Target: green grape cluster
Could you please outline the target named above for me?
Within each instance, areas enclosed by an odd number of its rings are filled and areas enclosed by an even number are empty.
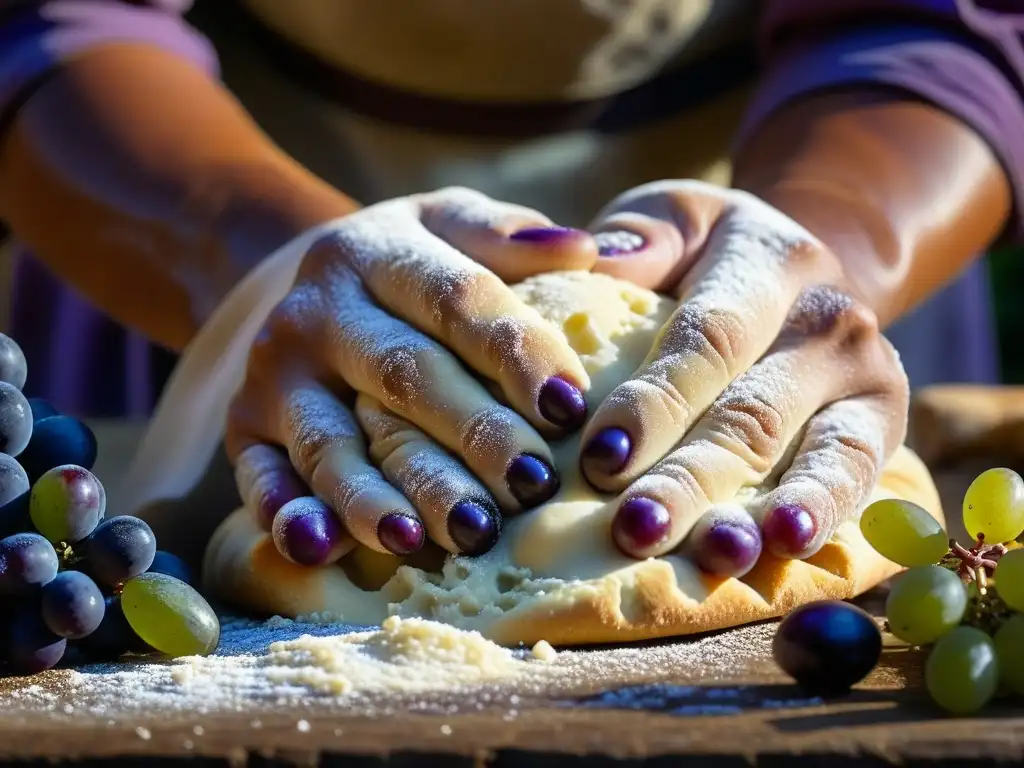
[[[886,605],[888,629],[893,635],[914,646],[930,646],[925,669],[925,685],[934,702],[953,714],[969,714],[980,710],[1001,693],[1024,697],[1024,547],[1017,541],[1024,533],[1024,478],[1009,468],[993,468],[976,477],[964,496],[962,514],[966,529],[974,539],[968,548],[948,537],[940,524],[924,509],[908,501],[889,499],[875,502],[864,511],[859,525],[868,543],[884,557],[908,569],[892,586]]]
[[[20,391],[27,378],[27,366],[21,350],[13,340],[0,333],[0,674],[32,674],[57,666],[124,654],[157,652],[168,656],[207,655],[219,644],[220,628],[216,613],[192,586],[188,567],[175,556],[158,550],[153,532],[143,520],[130,516],[107,517],[106,493],[100,480],[90,471],[98,453],[94,435],[83,422],[59,413],[47,401],[25,398]]]

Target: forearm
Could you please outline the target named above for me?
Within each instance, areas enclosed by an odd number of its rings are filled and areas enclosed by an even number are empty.
[[[981,255],[1006,226],[1011,206],[1011,187],[996,157],[983,140],[962,122],[938,109],[895,93],[879,90],[812,96],[793,102],[767,119],[741,148],[735,160],[734,184],[755,194],[793,217],[825,242],[842,259],[851,288],[878,313],[882,324],[889,324],[954,277],[971,260]]]
[[[310,227],[353,210],[357,205],[294,163],[272,144],[228,93],[205,72],[186,61],[154,48],[112,43],[84,53],[53,74],[22,106],[0,148],[0,215],[35,255],[115,318],[174,349],[182,349],[216,303],[251,266],[285,242]]]

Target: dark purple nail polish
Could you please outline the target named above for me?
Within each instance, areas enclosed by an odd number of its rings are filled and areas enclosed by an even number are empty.
[[[578,235],[580,231],[576,229],[552,226],[554,227],[539,227],[523,229],[509,235],[509,239],[516,241],[541,244],[546,244],[561,241]]]
[[[587,413],[587,404],[581,392],[576,387],[560,377],[550,377],[542,387],[538,399],[538,407],[542,416],[551,423],[562,428],[575,430],[584,424]]]
[[[762,551],[762,541],[761,532],[751,520],[749,524],[742,524],[729,520],[723,520],[711,525],[701,536],[699,541],[695,545],[695,560],[698,566],[708,573],[724,577],[737,577],[747,574],[756,563]]]
[[[525,509],[532,508],[546,501],[555,495],[559,488],[559,480],[554,470],[544,461],[537,457],[524,453],[512,461],[506,472],[506,481],[512,494]]]
[[[392,553],[401,556],[410,554],[421,549],[425,542],[425,529],[420,521],[408,515],[397,513],[391,513],[380,520],[378,524],[377,535],[382,545]]]
[[[763,522],[762,528],[766,546],[776,557],[790,559],[797,557],[805,551],[816,535],[816,525],[812,516],[802,507],[792,504],[783,504],[772,510]]]
[[[641,235],[625,230],[616,230],[596,234],[594,238],[598,245],[599,255],[605,257],[619,256],[637,252],[646,247],[646,241]]]
[[[629,434],[620,428],[609,427],[600,431],[588,442],[583,451],[581,458],[584,472],[608,476],[617,474],[626,466],[632,450],[632,443]]]
[[[273,539],[279,551],[286,557],[296,563],[308,566],[324,565],[337,559],[338,548],[345,538],[344,531],[335,513],[316,497],[303,497],[289,501],[280,508],[273,522]]]
[[[484,554],[497,543],[501,528],[501,519],[497,510],[491,510],[474,501],[462,501],[454,506],[448,515],[448,531],[453,541],[464,555],[475,556]]]
[[[624,553],[630,556],[635,556],[661,543],[668,535],[671,525],[671,518],[668,511],[662,504],[645,497],[635,497],[624,502],[620,507],[612,523],[613,538]]]

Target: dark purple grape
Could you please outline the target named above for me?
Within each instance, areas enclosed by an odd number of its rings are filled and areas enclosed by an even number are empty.
[[[27,377],[27,361],[20,347],[15,341],[5,334],[0,334],[0,381],[8,383],[20,390],[24,387]]]
[[[809,692],[825,695],[840,695],[868,675],[878,662],[882,648],[881,634],[877,625],[870,615],[861,609],[841,601],[818,601],[795,609],[780,623],[773,642],[774,659],[781,669],[792,677]]]
[[[45,418],[53,416],[59,415],[59,411],[45,399],[37,397],[27,398],[32,412],[34,422],[38,422]]]
[[[105,512],[106,502],[105,490],[99,480],[88,470],[76,465],[64,465],[50,469],[39,478],[32,487],[30,503],[30,516],[38,532],[52,542],[76,543],[84,539],[96,529]]]
[[[97,452],[97,442],[91,430],[83,423],[69,416],[57,415],[38,420],[33,427],[32,436],[27,446],[18,458],[33,483],[47,471],[58,466],[71,464],[91,469],[95,463]]]
[[[58,636],[70,639],[79,639],[92,633],[101,623],[104,613],[104,598],[100,590],[93,580],[83,573],[75,571],[66,571],[59,574],[43,588],[41,595],[41,610],[44,621],[48,628]]]
[[[689,533],[686,546],[693,559],[705,572],[724,577],[741,577],[750,571],[756,563],[762,551],[762,540],[760,527],[742,507],[725,505],[711,509],[700,518]]]
[[[52,545],[45,538],[34,533],[19,533],[0,540],[0,595],[23,595],[31,592],[50,582],[57,574],[59,566],[59,559]]]
[[[0,507],[0,537],[5,537],[17,533],[31,530],[32,524],[29,516],[30,498],[30,493],[24,493]]]
[[[76,551],[88,561],[88,571],[101,583],[111,586],[119,584],[127,579],[145,572],[153,562],[156,550],[155,537],[150,527],[141,519],[129,516],[117,516],[109,519],[100,524],[92,534],[80,544]]]
[[[30,488],[28,476],[17,460],[7,454],[0,454],[0,507],[29,492]]]
[[[157,550],[152,563],[146,571],[150,573],[158,573],[170,576],[193,586],[193,575],[188,565],[180,558],[168,552],[161,550]]]
[[[6,656],[9,666],[18,673],[28,675],[37,673],[54,667],[62,660],[67,644],[66,639],[58,637],[46,627],[39,613],[38,605],[26,607],[15,615],[9,626]]]
[[[343,553],[347,537],[337,515],[320,500],[314,497],[300,497],[287,503],[278,511],[273,524],[273,539],[278,549],[286,558],[301,565],[316,566],[335,562]]]
[[[9,383],[0,381],[0,452],[13,456],[21,454],[29,443],[33,433],[33,419],[30,405],[25,397],[18,388]]]
[[[103,618],[96,630],[78,642],[89,655],[98,659],[111,659],[127,652],[145,653],[153,651],[136,634],[125,617],[118,596],[107,596],[104,602],[105,607]]]

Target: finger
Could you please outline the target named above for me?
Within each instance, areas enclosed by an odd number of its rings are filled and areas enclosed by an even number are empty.
[[[695,260],[696,249],[686,249],[680,230],[672,222],[633,212],[619,212],[608,217],[593,226],[600,256],[591,270],[612,276],[658,292],[666,292],[676,285]]]
[[[739,578],[749,572],[757,562],[761,554],[763,546],[761,527],[749,512],[738,504],[727,503],[713,506],[700,516],[684,541],[683,550],[704,572],[725,578],[732,577]]]
[[[346,532],[336,514],[321,500],[315,497],[307,496],[291,500],[279,510],[273,521],[272,534],[275,545],[284,557],[297,564],[309,566],[321,566],[333,563],[351,551],[356,545],[355,539]]]
[[[413,507],[369,462],[364,441],[352,414],[329,390],[312,379],[297,376],[293,379],[270,379],[257,390],[249,383],[245,395],[261,405],[262,422],[251,426],[261,441],[285,446],[291,463],[298,474],[313,493],[332,508],[346,530],[356,541],[375,551],[403,555],[419,550],[425,540],[425,529]]]
[[[356,281],[338,279],[333,285],[334,332],[324,353],[329,363],[355,390],[371,395],[394,413],[412,423],[460,459],[488,489],[504,510],[514,511],[534,507],[557,493],[558,481],[548,443],[515,411],[496,402],[482,385],[462,368],[456,358],[439,344],[374,305]]]
[[[291,500],[310,495],[309,489],[294,470],[286,453],[276,447],[259,443],[254,443],[237,454],[234,461],[236,485],[244,505],[253,515],[260,528],[268,532],[272,530],[273,520],[279,510]]]
[[[851,300],[828,290],[809,292],[773,351],[729,386],[697,423],[678,448],[627,489],[626,499],[613,523],[613,535],[622,550],[639,557],[660,555],[678,545],[709,506],[733,500],[742,489],[759,485],[781,461],[801,430],[823,405],[877,391],[891,391],[890,367],[872,315],[860,309]],[[825,302],[827,296],[832,299],[830,320],[812,328],[807,325],[806,311]],[[881,442],[893,429],[872,422],[870,426]]]
[[[754,514],[761,518],[765,547],[779,558],[804,559],[814,554],[827,542],[842,523],[855,517],[868,498],[880,475],[883,465],[902,439],[900,426],[906,424],[906,410],[899,405],[902,398],[893,392],[882,395],[845,400],[825,408],[809,422],[806,434],[789,469],[783,474],[777,487],[760,500]]]
[[[700,245],[701,258],[687,274],[681,289],[682,302],[659,335],[649,355],[631,379],[615,389],[596,411],[584,431],[580,464],[587,479],[600,490],[617,491],[648,470],[671,449],[730,382],[749,369],[772,345],[809,274],[828,271],[826,251],[794,223],[765,205],[708,212],[691,198],[681,196],[672,212],[689,250]],[[666,215],[651,203],[652,213]]]
[[[506,283],[516,283],[536,274],[564,270],[590,270],[597,257],[597,246],[593,237],[585,231],[557,226],[547,217],[534,210],[520,206],[496,201],[469,189],[453,188],[422,196],[422,222],[427,229],[495,274]]]
[[[580,427],[586,418],[586,405],[582,393],[590,385],[585,369],[563,334],[522,301],[497,275],[470,259],[416,220],[346,232],[344,237],[325,244],[329,259],[338,260],[329,250],[340,248],[350,254],[348,258],[377,304],[448,348],[474,372],[499,383],[509,403],[537,428],[556,435]],[[504,206],[476,193],[465,193],[471,195],[449,213],[448,227],[456,227],[456,210],[470,223],[474,217],[497,216],[505,211]],[[379,252],[386,231],[388,258],[360,258],[357,254]]]
[[[359,395],[354,412],[369,441],[369,455],[390,483],[413,503],[424,522],[430,539],[450,552],[458,554],[479,555],[489,551],[497,541],[501,528],[501,517],[497,506],[487,491],[460,462],[412,424],[392,414],[378,401],[366,395]]]

